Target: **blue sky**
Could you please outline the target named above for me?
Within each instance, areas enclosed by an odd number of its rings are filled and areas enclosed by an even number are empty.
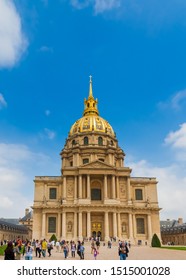
[[[132,176],[157,177],[158,187],[159,206],[163,208],[160,213],[161,219],[176,219],[181,216],[186,221],[185,201],[186,195],[186,54],[186,2],[182,0],[83,0],[18,0],[0,0],[0,195],[1,199],[0,210],[0,217],[14,218],[23,216],[25,208],[33,205],[34,177],[38,175],[60,175],[60,153],[71,126],[82,115],[84,98],[88,96],[89,82],[89,75],[93,75],[93,94],[98,100],[98,108],[101,116],[110,122],[116,133],[120,146],[126,154],[125,165],[133,169]]]

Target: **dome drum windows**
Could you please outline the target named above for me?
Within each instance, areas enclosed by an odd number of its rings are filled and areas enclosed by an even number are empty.
[[[84,145],[89,145],[89,140],[87,136],[85,137],[84,137],[83,141]]]
[[[98,137],[98,144],[99,146],[103,146],[103,138],[102,137]]]

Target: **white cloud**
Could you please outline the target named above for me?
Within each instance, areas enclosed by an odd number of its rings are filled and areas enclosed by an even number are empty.
[[[5,101],[4,97],[0,92],[0,109],[2,109],[2,108],[7,106],[7,102]]]
[[[24,51],[25,51],[28,44],[26,39],[23,33],[22,28],[21,19],[12,0],[0,0],[0,55],[0,68],[7,67],[11,67],[15,65],[19,60]]]
[[[172,147],[182,149],[186,149],[186,123],[182,123],[184,124],[181,124],[179,129],[176,131],[172,132],[171,131],[165,139],[165,143],[168,144],[170,144]]]
[[[160,215],[161,219],[176,219],[179,217],[183,217],[184,221],[186,221],[185,203],[186,191],[185,184],[186,186],[186,176],[184,172],[181,167],[177,164],[165,167],[161,167],[153,166],[144,160],[137,162],[130,162],[128,165],[133,168],[132,176],[147,177],[156,177],[158,182],[157,189],[158,191],[159,207],[163,209],[160,211]]]
[[[0,217],[14,218],[18,218],[24,216],[25,209],[33,205],[33,197],[34,185],[33,180],[36,175],[43,175],[43,173],[48,175],[55,175],[50,173],[56,168],[56,164],[49,157],[45,155],[40,153],[32,152],[27,146],[19,144],[12,144],[0,143],[0,196],[1,200],[0,207]]]

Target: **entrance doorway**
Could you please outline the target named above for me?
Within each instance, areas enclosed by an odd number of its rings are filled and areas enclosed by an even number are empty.
[[[102,238],[102,223],[100,222],[93,222],[91,226],[91,229],[92,237],[95,239],[99,238],[100,241]]]

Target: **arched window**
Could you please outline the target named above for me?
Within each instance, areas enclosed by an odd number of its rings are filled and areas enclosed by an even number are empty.
[[[72,142],[72,145],[75,145],[76,143],[74,139]]]
[[[84,137],[84,145],[88,145],[88,141],[89,143],[88,138],[88,137]]]
[[[101,146],[103,145],[103,138],[102,137],[98,137],[98,145]]]

